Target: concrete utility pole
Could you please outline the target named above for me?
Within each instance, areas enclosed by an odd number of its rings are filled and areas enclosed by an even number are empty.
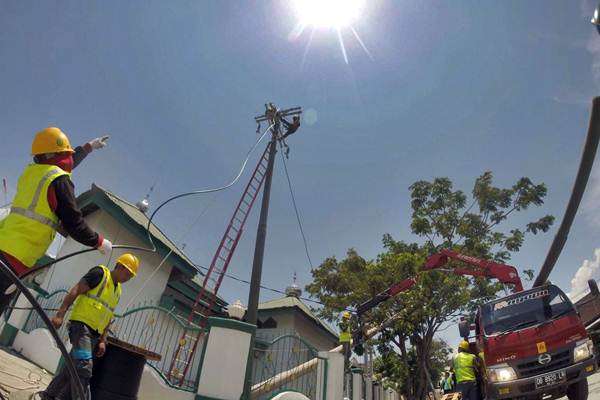
[[[271,133],[271,141],[269,145],[269,157],[264,186],[261,208],[257,233],[253,263],[246,321],[251,324],[256,325],[262,270],[264,252],[267,229],[267,223],[272,177],[273,173],[277,142],[283,140],[281,130],[282,120],[284,117],[301,114],[302,111],[300,107],[296,107],[284,110],[277,109],[271,102],[265,105],[266,110],[264,115],[255,117],[256,122],[260,125],[263,121],[269,124]]]
[[[257,316],[262,272],[263,260],[266,238],[268,213],[271,187],[277,143],[279,141],[285,144],[281,130],[282,119],[287,116],[298,115],[302,112],[300,107],[297,107],[284,110],[278,110],[272,103],[265,104],[265,114],[254,118],[258,125],[257,133],[260,133],[260,128],[262,121],[268,124],[271,134],[271,140],[269,146],[269,157],[265,177],[264,188],[256,240],[248,302],[248,306],[245,321],[251,324],[257,325]],[[243,399],[249,399],[251,386],[252,357],[249,357],[246,372]]]

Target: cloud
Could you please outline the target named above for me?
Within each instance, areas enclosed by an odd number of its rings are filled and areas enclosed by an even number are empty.
[[[581,17],[587,19],[587,20],[591,20],[594,11],[597,4],[594,1],[590,0],[582,0],[580,3],[580,11]]]
[[[600,248],[596,248],[594,251],[594,260],[584,260],[571,281],[571,289],[568,295],[573,301],[575,301],[587,293],[588,289],[587,281],[595,277],[597,271],[600,266]]]
[[[591,56],[591,64],[590,71],[593,82],[596,89],[600,89],[600,38],[597,31],[590,25],[590,33],[586,41],[582,41],[578,40],[570,44],[576,48],[583,45]],[[594,96],[594,88],[590,88],[582,91],[572,87],[565,87],[560,89],[557,93],[552,96],[553,100],[558,103],[583,106],[588,107],[590,103],[590,99]],[[589,22],[593,16],[594,10],[596,5],[590,0],[583,0],[579,2],[581,18]],[[562,39],[552,39],[559,42]]]
[[[552,100],[558,103],[564,104],[577,105],[588,107],[591,102],[592,95],[586,95],[581,92],[577,90],[573,87],[569,86],[561,89],[556,94],[552,96]]]

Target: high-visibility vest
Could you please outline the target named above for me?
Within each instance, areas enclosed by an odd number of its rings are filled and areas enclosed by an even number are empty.
[[[71,321],[78,321],[84,323],[101,334],[102,334],[112,318],[121,296],[121,288],[119,283],[115,284],[112,279],[110,271],[107,267],[100,265],[103,271],[103,278],[99,284],[86,293],[77,296],[70,318]]]
[[[456,378],[457,383],[465,382],[470,381],[476,381],[476,375],[475,371],[476,365],[476,356],[470,353],[464,352],[459,352],[454,359],[454,371]]]
[[[341,321],[338,325],[340,329],[339,338],[339,342],[342,343],[347,343],[351,342],[351,337],[350,326],[349,322]]]
[[[36,164],[31,164],[25,170],[18,180],[17,191],[8,216],[0,221],[0,250],[14,257],[27,267],[32,267],[43,256],[53,240],[59,225],[58,217],[50,207],[47,199],[48,189],[51,183],[58,177],[71,174],[54,165]]]

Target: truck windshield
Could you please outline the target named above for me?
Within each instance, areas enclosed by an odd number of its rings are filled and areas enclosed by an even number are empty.
[[[575,311],[573,305],[564,293],[557,287],[553,285],[549,285],[513,295],[483,305],[481,311],[482,324],[486,335],[494,335],[528,327],[558,318],[564,315]]]

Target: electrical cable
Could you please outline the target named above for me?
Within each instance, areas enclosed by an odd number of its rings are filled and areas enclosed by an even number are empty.
[[[283,152],[282,144],[280,141],[280,146],[281,150],[280,154],[283,161],[284,169],[287,180],[293,207],[295,211],[296,216],[300,232],[302,237],[307,258],[311,267],[311,271],[314,268],[309,252],[306,238],[304,232],[299,213],[295,199],[291,181],[287,167],[286,161]]]
[[[88,248],[65,255],[40,266],[31,268],[19,277],[16,276],[10,267],[0,260],[0,268],[19,290],[23,293],[48,328],[60,351],[66,362],[66,366],[71,377],[72,381],[76,382],[76,388],[78,396],[83,400],[84,396],[83,388],[78,378],[76,371],[67,351],[46,313],[26,287],[21,280],[34,275],[51,266],[61,261],[78,255],[97,250],[96,248]],[[193,191],[180,194],[169,198],[159,205],[151,215],[146,226],[146,231],[149,243],[153,247],[147,248],[138,246],[120,245],[111,246],[114,249],[126,249],[150,252],[156,252],[157,248],[152,238],[150,230],[152,223],[154,217],[160,209],[170,202],[180,198],[198,194],[205,194],[225,190],[234,185],[239,179],[243,173],[247,164],[251,154],[262,140],[270,131],[274,124],[271,124],[255,142],[247,153],[243,163],[236,177],[229,183],[221,187]]]
[[[231,182],[223,186],[215,188],[200,190],[179,194],[168,199],[161,203],[151,215],[146,226],[146,232],[150,243],[152,247],[148,248],[136,246],[122,245],[117,245],[113,246],[113,249],[124,249],[151,252],[156,252],[157,249],[150,232],[150,228],[154,217],[161,208],[170,202],[174,200],[192,195],[210,193],[224,190],[234,185],[239,179],[244,171],[251,154],[273,126],[272,123],[262,134],[257,140],[247,153],[246,157],[238,174]],[[42,270],[51,266],[52,265],[64,260],[78,255],[97,250],[96,248],[87,248],[66,255],[51,261],[45,264],[31,268],[26,272],[20,276],[21,279],[38,273]]]
[[[10,267],[0,260],[0,269],[6,277],[10,279],[13,283],[23,294],[38,314],[48,329],[64,359],[66,367],[71,379],[71,384],[75,384],[77,395],[81,400],[85,399],[83,386],[80,381],[73,363],[70,356],[58,334],[47,315],[35,298],[28,289],[14,273]]]
[[[174,246],[163,258],[155,269],[143,283],[137,292],[123,309],[128,309],[129,307],[146,286],[147,284],[164,264],[168,258],[174,251]],[[208,202],[195,219],[189,226],[185,232],[179,237],[180,241],[184,239],[198,222],[214,202],[216,198],[214,195],[213,198],[209,203]]]
[[[230,279],[249,285],[252,282],[226,273],[224,276]],[[271,291],[275,293],[287,295],[287,293],[281,290],[262,285],[260,285],[261,288],[267,290]],[[304,297],[299,297],[299,299],[310,302],[325,306],[325,304],[319,301]],[[202,265],[195,264],[196,267],[206,271],[208,270],[208,267],[200,266]],[[352,308],[347,308],[341,311],[357,312]]]

